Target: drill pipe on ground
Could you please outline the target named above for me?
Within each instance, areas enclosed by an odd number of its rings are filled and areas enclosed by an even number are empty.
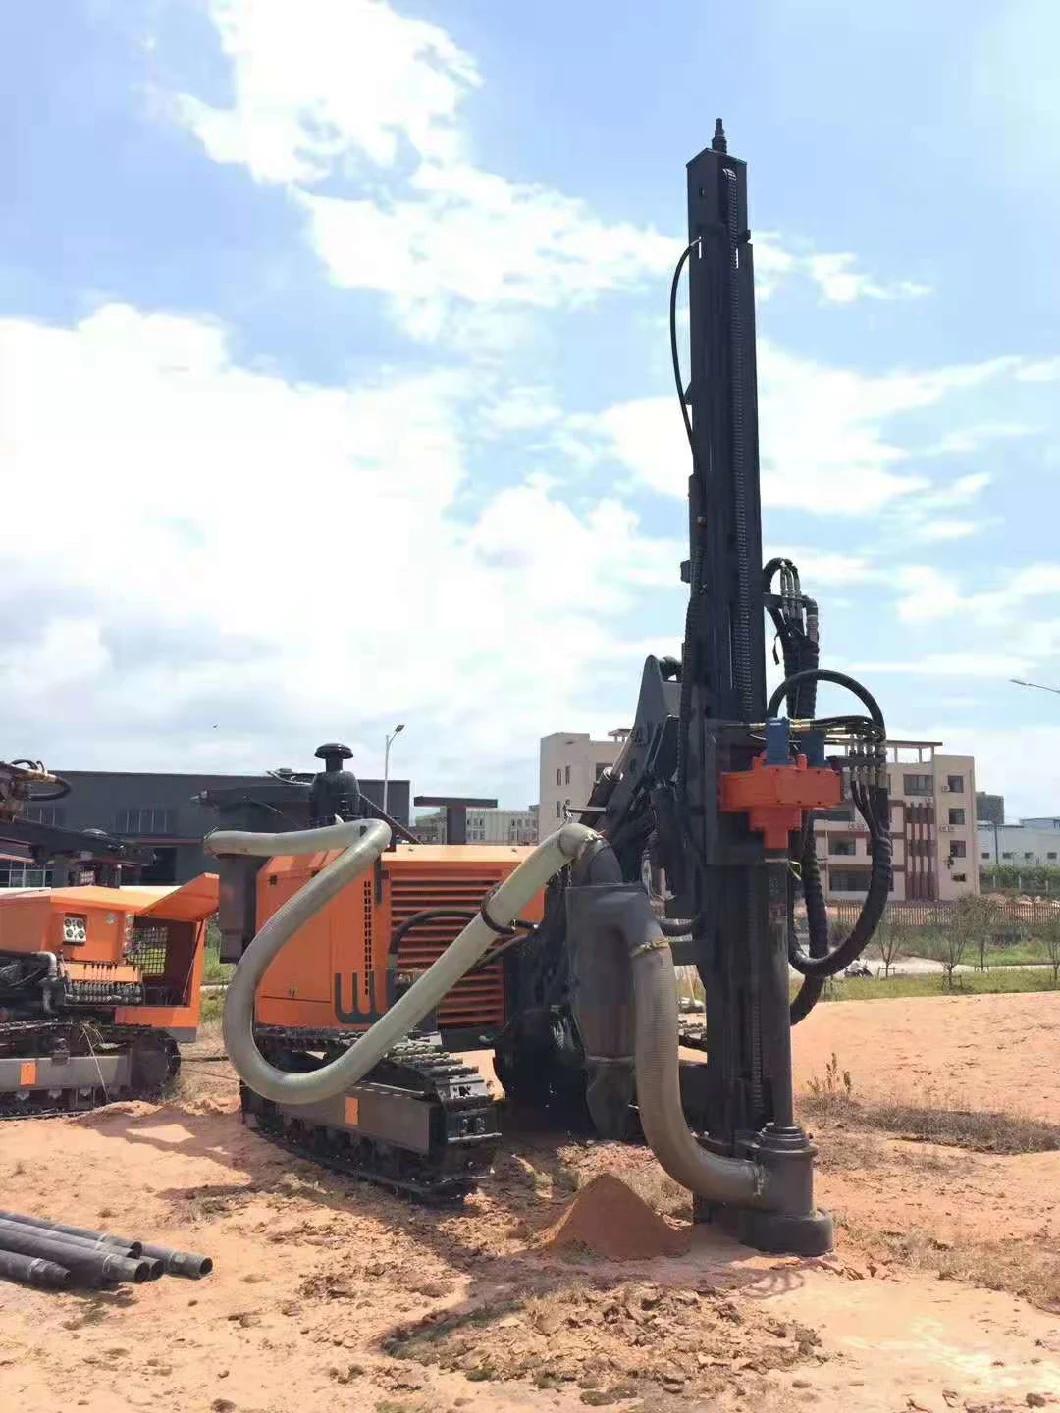
[[[199,1279],[210,1274],[213,1268],[212,1258],[200,1254],[180,1251],[159,1245],[146,1244],[109,1233],[101,1233],[12,1212],[0,1210],[0,1222],[12,1222],[32,1228],[78,1237],[103,1240],[108,1244],[129,1252],[151,1260],[163,1262],[164,1273],[189,1279]]]
[[[12,1222],[0,1232],[0,1249],[32,1257],[40,1257],[67,1268],[78,1284],[99,1285],[120,1282],[140,1283],[154,1277],[150,1261],[129,1259],[108,1248],[94,1250],[85,1245],[77,1246],[56,1233],[44,1233]]]
[[[0,1249],[0,1279],[35,1287],[57,1289],[67,1286],[71,1278],[69,1270],[53,1261]]]
[[[142,1249],[144,1258],[161,1260],[166,1274],[193,1280],[197,1280],[210,1274],[213,1268],[212,1258],[200,1254],[182,1251],[152,1244],[144,1244]]]
[[[142,1256],[142,1243],[136,1242],[128,1245],[87,1232],[83,1234],[64,1231],[58,1228],[31,1226],[0,1215],[0,1233],[6,1230],[23,1231],[29,1230],[38,1232],[42,1238],[58,1240],[91,1249],[103,1255],[118,1255],[138,1261]]]
[[[149,1280],[159,1279],[164,1273],[164,1265],[160,1260],[145,1257],[126,1248],[112,1245],[99,1240],[46,1229],[31,1228],[21,1224],[0,1219],[0,1249],[6,1245],[6,1236],[10,1231],[16,1234],[29,1232],[45,1240],[51,1240],[105,1257],[116,1257],[128,1259],[138,1266],[147,1268],[147,1274],[141,1278]]]
[[[143,1245],[139,1240],[127,1239],[111,1233],[82,1228],[0,1209],[0,1221],[51,1231],[64,1235],[84,1238],[119,1249],[120,1253],[135,1259],[143,1255]]]

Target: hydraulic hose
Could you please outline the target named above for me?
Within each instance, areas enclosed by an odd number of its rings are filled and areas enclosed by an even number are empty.
[[[862,684],[848,675],[831,669],[811,668],[786,677],[773,692],[767,706],[767,717],[771,718],[775,716],[785,696],[791,688],[812,680],[829,682],[846,688],[864,704],[868,710],[873,723],[883,736],[886,730],[883,715],[874,697]]]
[[[462,975],[486,952],[500,930],[507,927],[555,874],[574,860],[585,846],[599,837],[594,831],[580,824],[566,823],[513,870],[489,899],[489,918],[478,914],[464,927],[446,951],[343,1055],[320,1069],[306,1073],[284,1073],[268,1063],[258,1050],[253,1033],[255,991],[268,966],[302,927],[355,878],[378,860],[390,839],[390,829],[379,820],[356,821],[286,834],[255,834],[236,831],[216,831],[203,842],[212,854],[301,855],[339,848],[345,849],[264,924],[243,954],[225,999],[223,1031],[227,1052],[240,1078],[256,1093],[277,1103],[308,1104],[332,1098],[363,1078],[402,1038],[432,1012]]]

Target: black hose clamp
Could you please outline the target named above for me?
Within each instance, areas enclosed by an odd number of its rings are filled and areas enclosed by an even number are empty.
[[[488,904],[498,889],[496,885],[485,896],[479,906],[479,915],[488,927],[498,936],[507,937],[513,936],[517,929],[509,924],[505,925],[499,924],[490,914],[488,910]]]

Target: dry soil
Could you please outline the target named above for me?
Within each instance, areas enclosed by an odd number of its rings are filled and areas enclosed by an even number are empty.
[[[820,1407],[865,1410],[1015,1409],[1060,1403],[1060,1316],[1051,1307],[1060,1265],[1060,1151],[1004,1156],[916,1142],[855,1124],[841,1105],[815,1121],[822,1145],[819,1196],[840,1222],[836,1256],[813,1262],[759,1256],[689,1223],[687,1198],[642,1149],[542,1133],[508,1139],[494,1175],[460,1212],[429,1212],[313,1168],[272,1148],[240,1124],[227,1066],[187,1064],[181,1090],[168,1106],[116,1105],[81,1119],[7,1123],[0,1130],[0,1205],[206,1251],[216,1262],[215,1275],[198,1284],[169,1280],[112,1294],[51,1294],[0,1284],[0,1407],[33,1413],[166,1407],[181,1413],[276,1413],[567,1410],[599,1405],[643,1410]],[[821,1080],[832,1054],[861,1101],[905,1097],[1009,1110],[1060,1123],[1060,996],[1045,994],[828,1004],[796,1032],[799,1083]],[[626,1237],[633,1233],[635,1259],[613,1259]],[[198,1050],[217,1051],[215,1033]]]

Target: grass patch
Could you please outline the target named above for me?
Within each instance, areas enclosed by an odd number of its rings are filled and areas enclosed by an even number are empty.
[[[224,1003],[224,993],[206,995],[202,996],[200,1019],[202,1023],[221,1020]]]
[[[889,1259],[915,1271],[931,1273],[943,1280],[957,1280],[992,1290],[1012,1292],[1049,1313],[1060,1313],[1060,1248],[1053,1240],[1007,1238],[995,1241],[956,1238],[951,1241],[916,1228],[899,1232],[861,1228],[844,1222],[848,1234],[862,1247],[883,1248]]]
[[[857,1129],[882,1130],[902,1138],[983,1153],[1015,1155],[1060,1150],[1060,1126],[1009,1113],[925,1107],[901,1103],[865,1103],[855,1099],[848,1093],[812,1086],[799,1104],[810,1115]]]
[[[993,971],[956,973],[951,991],[942,974],[892,976],[888,978],[837,978],[827,983],[821,1000],[828,1001],[855,1000],[873,1000],[948,995],[995,994],[1015,992],[1033,992],[1053,990],[1051,973],[1045,970],[1007,966]],[[799,981],[792,981],[792,997],[797,992]]]
[[[208,926],[204,960],[203,981],[210,984],[225,983],[230,980],[234,968],[233,964],[220,962],[221,933],[215,921],[211,921]]]

